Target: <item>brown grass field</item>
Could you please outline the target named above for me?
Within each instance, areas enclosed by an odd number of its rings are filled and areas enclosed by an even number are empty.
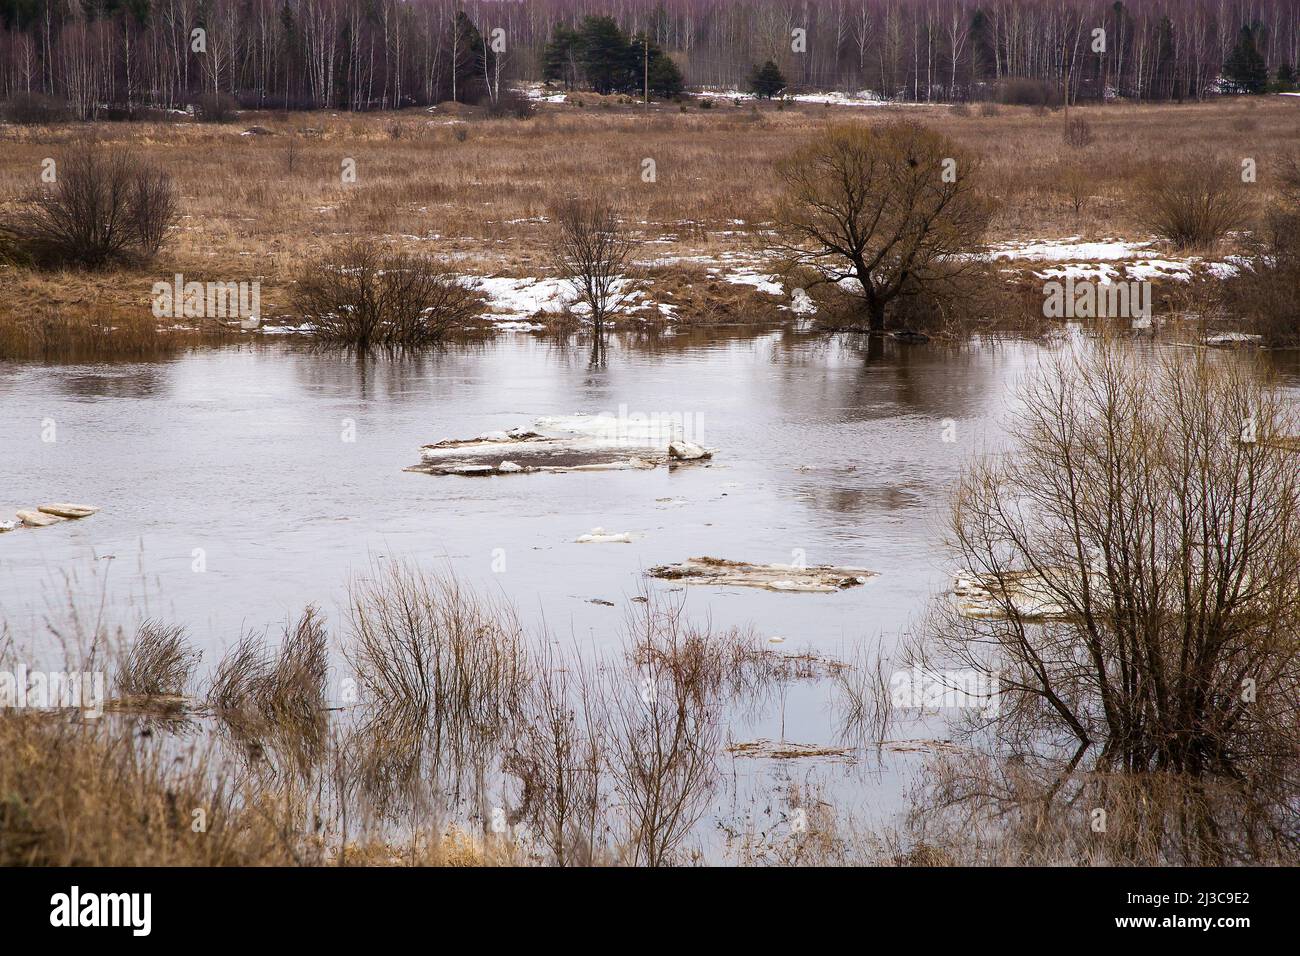
[[[1094,141],[1080,149],[1064,143],[1064,112],[1022,107],[858,107],[718,101],[707,111],[698,102],[639,105],[583,94],[583,103],[544,103],[531,119],[490,119],[476,108],[452,104],[429,111],[358,115],[247,113],[231,124],[176,123],[67,125],[52,128],[0,126],[0,197],[7,201],[38,184],[42,160],[89,131],[106,142],[137,147],[171,173],[180,189],[182,218],[155,262],[143,270],[97,274],[42,273],[0,265],[0,323],[66,316],[95,316],[120,328],[147,319],[151,284],[180,272],[189,280],[261,280],[264,316],[290,318],[288,292],[303,261],[343,239],[360,238],[446,258],[457,273],[522,277],[548,274],[548,205],[571,195],[610,195],[647,242],[641,258],[666,260],[654,274],[684,298],[683,318],[700,310],[731,318],[760,302],[748,289],[709,279],[702,265],[730,254],[762,257],[763,229],[777,193],[773,165],[821,127],[834,123],[883,123],[904,115],[935,126],[981,156],[990,189],[1002,203],[987,239],[1002,242],[1060,237],[1148,239],[1132,215],[1132,201],[1143,177],[1205,153],[1258,163],[1259,209],[1267,209],[1275,161],[1300,149],[1300,98],[1236,98],[1186,105],[1075,107],[1068,112],[1090,124]],[[341,182],[344,160],[355,160],[356,182]],[[642,181],[645,159],[655,161],[655,182]],[[1072,187],[1087,197],[1077,214],[1070,196]],[[240,135],[256,125],[270,134]]]

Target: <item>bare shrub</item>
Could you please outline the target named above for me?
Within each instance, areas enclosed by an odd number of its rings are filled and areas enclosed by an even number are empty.
[[[610,670],[602,690],[602,717],[607,727],[606,760],[613,788],[625,817],[631,862],[652,867],[674,863],[684,841],[704,811],[716,781],[715,757],[721,740],[719,699],[710,689],[708,655],[699,654],[701,644],[677,614],[662,614],[649,607],[639,622],[638,644],[655,646],[659,651],[634,671]]]
[[[145,620],[137,630],[135,641],[117,670],[115,681],[118,693],[125,696],[184,696],[200,656],[187,647],[185,627],[165,625],[155,620]]]
[[[591,199],[570,199],[556,205],[549,213],[556,230],[553,251],[554,264],[561,276],[572,286],[579,302],[588,308],[596,333],[600,334],[607,319],[618,311],[635,289],[635,282],[630,275],[632,255],[636,247],[636,241],[620,223],[613,205],[606,201]]]
[[[839,732],[841,740],[857,746],[878,746],[886,740],[894,719],[890,680],[881,643],[871,645],[858,645],[844,667],[833,668],[831,674],[836,691],[836,707],[839,717]]]
[[[504,768],[521,781],[520,806],[510,814],[509,824],[526,823],[546,844],[556,865],[588,866],[600,860],[602,813],[602,768],[604,756],[604,731],[599,712],[596,676],[575,657],[571,660],[555,652],[549,642],[535,663],[536,674],[521,702],[521,715],[504,760]]]
[[[1278,817],[1244,780],[1194,778],[1171,773],[1075,773],[1063,778],[1050,766],[1000,760],[985,754],[967,753],[933,759],[911,801],[905,829],[894,844],[893,862],[910,865],[1019,866],[1173,866],[1294,865],[1298,859],[1294,825],[1279,827]]]
[[[1080,150],[1085,149],[1094,142],[1095,136],[1091,125],[1085,118],[1075,117],[1067,123],[1062,134],[1064,143],[1072,149]]]
[[[196,109],[200,119],[206,122],[224,123],[233,120],[239,105],[237,100],[229,94],[220,92],[210,92],[202,95],[195,102]]]
[[[1023,105],[1041,107],[1056,105],[1060,100],[1060,93],[1054,85],[1044,81],[1021,77],[1012,77],[1002,81],[998,86],[996,95],[999,102],[1009,105]]]
[[[1211,246],[1248,222],[1251,210],[1250,200],[1242,186],[1238,170],[1229,162],[1210,158],[1201,158],[1158,169],[1146,178],[1137,204],[1137,213],[1143,225],[1178,248]]]
[[[952,548],[960,567],[996,584],[996,614],[974,619],[946,612],[915,655],[918,666],[962,668],[1000,687],[997,720],[976,720],[975,731],[992,733],[1003,753],[1061,780],[1074,771],[1164,775],[1211,783],[1234,783],[1277,833],[1297,833],[1295,781],[1300,725],[1293,703],[1300,692],[1300,647],[1293,638],[1300,623],[1300,469],[1278,438],[1298,434],[1300,422],[1284,396],[1241,363],[1185,352],[1138,358],[1105,340],[1091,349],[1056,354],[1027,386],[1011,452],[973,464],[959,484],[951,519]]]
[[[4,103],[2,114],[7,121],[20,125],[46,125],[66,121],[71,114],[65,101],[38,93],[19,93],[14,95]]]
[[[295,623],[286,628],[278,652],[269,652],[264,636],[251,632],[243,635],[233,650],[223,657],[213,678],[208,698],[213,708],[236,717],[253,718],[271,725],[319,730],[324,712],[328,657],[327,636],[319,612],[309,605]]]
[[[479,297],[451,273],[429,258],[385,251],[359,241],[341,247],[308,265],[300,275],[294,295],[295,307],[312,327],[312,337],[321,343],[358,347],[418,348],[438,344],[452,328],[467,323],[478,314]]]
[[[958,293],[958,280],[976,270],[976,257],[966,255],[980,242],[992,214],[992,205],[980,185],[978,160],[941,134],[909,120],[878,126],[835,126],[795,152],[777,168],[785,190],[776,215],[780,240],[775,249],[788,255],[793,265],[810,267],[819,273],[818,282],[840,288],[851,282],[872,331],[883,331],[887,306],[902,295]]]
[[[1280,165],[1281,173],[1277,184],[1275,201],[1270,205],[1263,230],[1258,234],[1248,257],[1238,262],[1240,273],[1218,287],[1221,308],[1233,314],[1240,315],[1272,345],[1291,346],[1300,343],[1300,242],[1300,157],[1292,157]]]
[[[17,212],[0,222],[0,234],[6,235],[40,266],[78,266],[94,269],[120,264],[136,264],[153,259],[178,213],[176,193],[169,176],[129,151],[109,149],[89,141],[81,141],[60,158],[56,165],[57,181],[49,188],[29,192],[18,205]]]
[[[523,631],[512,609],[488,602],[450,577],[431,577],[411,565],[395,564],[375,575],[354,581],[350,589],[352,643],[346,653],[356,673],[364,717],[363,722],[391,739],[403,741],[408,750],[428,748],[436,759],[447,746],[461,756],[495,742],[518,714],[529,675]]]
[[[1080,215],[1093,194],[1093,181],[1088,168],[1085,164],[1076,162],[1066,162],[1058,165],[1054,171],[1054,178],[1060,190],[1064,194],[1076,217]]]
[[[491,118],[498,119],[503,118],[530,119],[536,114],[536,108],[533,102],[525,95],[515,90],[508,90],[494,99],[488,101],[486,108],[486,114]]]

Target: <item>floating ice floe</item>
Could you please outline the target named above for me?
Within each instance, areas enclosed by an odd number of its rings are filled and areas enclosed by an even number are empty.
[[[23,526],[33,528],[47,527],[67,520],[87,517],[97,512],[98,508],[92,506],[66,503],[55,503],[17,511],[15,516]],[[0,531],[12,530],[16,527],[15,523],[6,521]]]
[[[649,569],[646,574],[660,579],[681,580],[686,583],[719,586],[746,586],[778,591],[831,593],[864,584],[878,573],[862,568],[824,565],[804,566],[777,564],[755,564],[710,557],[693,557],[682,563],[656,566]]]
[[[607,532],[602,528],[598,527],[592,529],[591,533],[585,533],[576,538],[576,543],[630,543],[634,540],[631,532]]]
[[[539,472],[564,472],[651,469],[664,464],[672,467],[710,459],[715,450],[671,437],[681,432],[683,423],[651,416],[575,415],[539,419],[532,427],[490,432],[468,439],[450,439],[422,447],[420,463],[405,470],[436,475],[484,476]]]
[[[957,599],[958,612],[964,617],[975,619],[1006,619],[1013,615],[1028,621],[1060,620],[1069,616],[1067,610],[1059,603],[1059,596],[1037,572],[1025,571],[1003,574],[999,576],[966,572],[957,575],[954,582],[953,594]]]
[[[775,742],[765,738],[753,741],[733,744],[727,748],[727,752],[735,756],[742,757],[773,759],[819,758],[841,758],[853,756],[852,748],[830,747],[812,744],[792,742]]]
[[[1228,348],[1234,348],[1251,347],[1259,345],[1263,340],[1262,335],[1237,332],[1227,332],[1208,336],[1203,339],[1204,344],[1215,347]]]

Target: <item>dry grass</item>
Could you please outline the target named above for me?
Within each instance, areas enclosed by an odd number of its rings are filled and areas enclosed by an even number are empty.
[[[547,105],[531,120],[488,119],[476,110],[358,116],[247,114],[238,124],[162,123],[104,125],[98,130],[108,145],[131,143],[149,150],[180,188],[182,218],[149,273],[120,273],[98,287],[104,304],[134,309],[147,302],[151,283],[181,271],[188,279],[261,280],[265,315],[291,314],[292,279],[322,244],[356,238],[393,248],[451,256],[465,272],[522,276],[548,273],[549,207],[573,193],[608,195],[640,230],[654,257],[715,256],[759,246],[778,190],[774,165],[814,132],[835,121],[881,123],[904,114],[939,128],[964,147],[985,157],[990,188],[1003,204],[989,231],[993,240],[1077,235],[1147,238],[1132,208],[1141,173],[1186,155],[1252,156],[1261,170],[1259,188],[1268,193],[1272,160],[1298,144],[1292,104],[1275,98],[1257,102],[1232,99],[1199,104],[1078,108],[1071,117],[1087,118],[1093,143],[1077,149],[1064,144],[1062,114],[1006,105],[994,115],[955,115],[940,108],[736,107],[724,100],[710,110],[651,107]],[[42,159],[76,137],[79,127],[0,127],[0,196],[27,190]],[[1086,215],[1077,214],[1057,175],[1062,160],[1082,162],[1089,180]],[[19,277],[20,292],[0,305],[0,326],[41,306],[41,284]],[[340,179],[344,159],[356,160],[356,183]],[[276,135],[240,136],[241,129],[256,122]],[[655,182],[644,182],[644,159],[655,160]]]
[[[199,656],[186,646],[186,630],[182,626],[168,625],[152,620],[147,620],[138,627],[135,641],[117,670],[115,681],[118,693],[125,696],[156,697],[182,697],[187,693]]]
[[[325,685],[328,672],[328,642],[323,620],[315,608],[307,607],[296,623],[286,628],[280,648],[273,654],[267,650],[264,635],[246,633],[218,665],[208,696],[210,705],[237,728],[250,732],[259,727],[290,728],[303,735],[318,739],[323,732],[325,719]]]

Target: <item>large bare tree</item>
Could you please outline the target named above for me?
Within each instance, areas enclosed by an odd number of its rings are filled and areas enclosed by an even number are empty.
[[[835,283],[841,290],[860,299],[872,331],[883,330],[888,304],[902,295],[952,293],[958,280],[980,265],[972,256],[991,217],[992,204],[979,187],[977,160],[941,134],[910,120],[878,126],[848,125],[833,127],[796,151],[778,167],[785,192],[777,208],[778,247],[794,264],[811,267],[819,274],[818,283]]]

